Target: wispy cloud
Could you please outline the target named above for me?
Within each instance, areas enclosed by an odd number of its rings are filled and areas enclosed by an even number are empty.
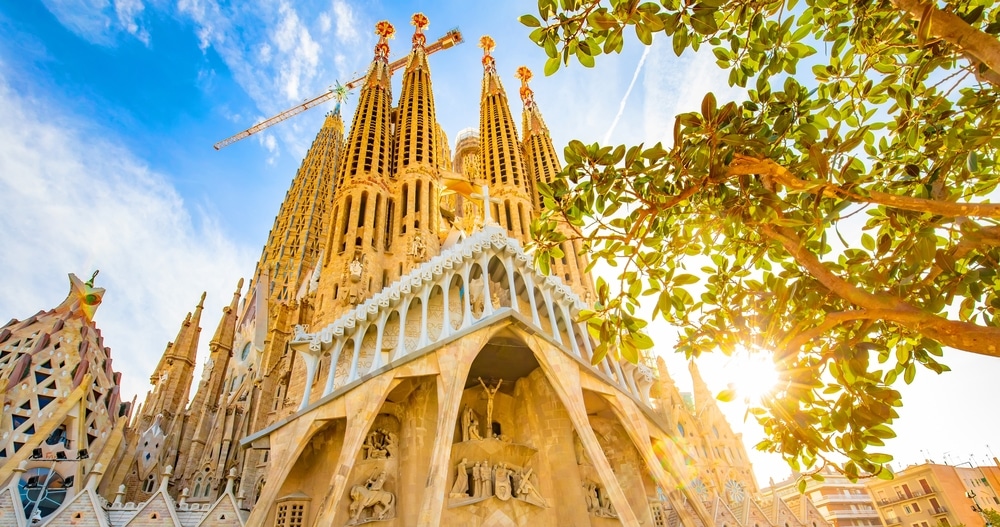
[[[356,52],[365,44],[357,28],[360,23],[354,9],[344,0],[333,0],[329,11],[317,17],[305,17],[287,0],[269,3],[243,3],[223,4],[215,0],[180,0],[177,5],[179,15],[193,22],[203,50],[211,48],[222,58],[234,79],[249,96],[255,107],[238,113],[246,116],[259,115],[271,116],[322,92],[337,80],[345,81],[352,71],[359,70],[370,55]],[[305,151],[315,134],[315,127],[298,127],[290,121],[273,129],[274,138],[261,140],[261,145],[268,149],[272,157],[279,155],[281,148],[291,149],[296,155]]]
[[[142,0],[52,0],[42,0],[43,4],[59,21],[64,26],[82,38],[92,43],[107,46],[115,45],[120,34],[126,33],[149,46],[150,35],[147,29],[143,27],[142,18],[144,7]]]
[[[221,231],[214,218],[201,211],[192,211],[162,175],[154,172],[130,152],[51,102],[36,100],[17,93],[7,85],[0,68],[0,193],[6,200],[0,211],[0,234],[5,246],[0,255],[0,290],[0,317],[26,318],[39,309],[55,307],[68,292],[67,272],[74,272],[83,277],[100,268],[99,285],[108,289],[96,319],[114,356],[128,359],[115,361],[115,368],[123,372],[126,394],[146,393],[146,380],[168,341],[173,339],[185,313],[193,309],[202,291],[208,291],[201,344],[204,352],[223,305],[227,304],[238,277],[252,267],[254,250],[234,245]]]
[[[282,3],[279,11],[281,20],[273,32],[272,40],[280,53],[288,59],[282,62],[279,72],[279,81],[282,86],[282,90],[288,101],[297,101],[305,95],[301,91],[302,85],[316,78],[319,59],[319,47],[307,28],[302,22],[297,13],[288,3]]]
[[[686,52],[680,59],[673,54],[670,39],[656,39],[650,49],[650,53],[643,80],[644,94],[644,135],[647,142],[670,142],[676,114],[698,110],[705,94],[712,91],[720,103],[731,100],[743,101],[747,95],[744,89],[730,87],[727,82],[728,72],[718,67],[711,51],[707,46],[697,53]]]
[[[357,42],[359,39],[358,24],[355,18],[353,10],[350,5],[342,0],[334,0],[332,5],[333,17],[336,23],[335,30],[336,37],[342,42],[346,43]]]

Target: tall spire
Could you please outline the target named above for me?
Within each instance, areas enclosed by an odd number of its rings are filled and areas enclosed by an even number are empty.
[[[346,180],[368,174],[378,177],[388,177],[391,145],[391,73],[388,60],[390,50],[388,40],[395,36],[395,28],[387,21],[379,21],[374,32],[380,37],[374,49],[374,58],[359,94],[358,107],[355,113],[346,145],[345,161],[338,174],[336,187],[341,187]]]
[[[316,136],[291,183],[277,215],[257,268],[254,282],[260,280],[266,269],[270,282],[268,289],[268,300],[285,301],[293,300],[303,281],[308,279],[310,271],[315,268],[326,246],[328,221],[327,215],[331,209],[330,194],[342,150],[344,127],[340,112],[340,103],[344,97],[340,97],[333,111],[328,113],[321,129]]]
[[[519,92],[523,105],[522,118],[522,138],[521,149],[535,212],[542,211],[542,201],[535,182],[551,183],[560,170],[561,165],[549,133],[534,98],[534,93],[528,84],[534,74],[525,66],[521,66],[517,69],[515,77],[522,82]],[[588,301],[593,297],[593,282],[587,270],[588,262],[579,239],[573,237],[568,225],[561,223],[559,228],[568,238],[561,245],[563,256],[552,263],[552,272],[573,288],[575,292]]]
[[[403,272],[438,253],[440,242],[437,235],[440,227],[440,215],[437,209],[441,188],[439,167],[448,161],[438,159],[440,147],[434,100],[425,47],[426,38],[423,32],[428,25],[428,18],[421,13],[415,13],[410,21],[415,27],[413,45],[404,74],[395,130],[395,175],[400,215],[400,240],[403,251],[409,257]]]
[[[525,66],[521,66],[517,69],[515,77],[521,81],[519,92],[523,104],[522,119],[522,151],[525,167],[529,175],[529,182],[541,181],[549,184],[560,170],[560,162],[551,139],[548,129],[534,100],[534,93],[528,85],[533,76],[532,71]],[[541,197],[532,184],[532,196],[536,210],[541,209]]]
[[[491,37],[485,36],[480,39],[480,46],[484,51],[482,62],[484,68],[480,112],[480,140],[482,173],[490,187],[491,194],[500,202],[492,204],[494,217],[501,225],[506,227],[510,235],[524,242],[528,242],[530,220],[532,209],[531,186],[522,162],[520,145],[506,95],[500,80],[492,54],[495,44]]]
[[[394,204],[390,191],[392,140],[392,107],[388,40],[394,36],[396,30],[387,20],[376,23],[375,32],[379,38],[374,51],[374,58],[359,94],[359,99],[338,172],[333,199],[333,213],[330,219],[330,231],[317,289],[317,303],[314,317],[316,323],[331,321],[347,308],[365,299],[385,281],[383,255],[392,243]]]
[[[423,32],[429,24],[428,18],[421,13],[415,13],[410,21],[415,27],[411,50],[403,77],[395,135],[395,169],[397,174],[413,164],[425,164],[431,167],[437,166],[436,157],[436,116],[430,76],[425,47],[426,37]]]
[[[169,420],[180,414],[186,405],[197,356],[197,351],[201,329],[200,322],[205,294],[203,293],[193,313],[188,313],[183,322],[173,343],[168,344],[160,361],[150,380],[155,386],[151,397],[147,399],[143,409],[143,416],[148,418],[163,413]]]
[[[237,314],[243,283],[242,277],[238,283],[230,304],[223,308],[223,314],[215,333],[209,344],[209,358],[205,365],[196,393],[188,408],[191,431],[185,433],[181,443],[181,450],[186,454],[180,457],[176,474],[187,482],[193,479],[193,472],[201,469],[197,462],[201,457],[218,409],[216,402],[220,399],[225,382],[229,361],[232,355],[237,319]]]

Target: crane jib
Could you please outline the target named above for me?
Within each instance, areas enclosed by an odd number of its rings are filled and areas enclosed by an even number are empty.
[[[213,149],[218,150],[261,131],[315,106],[319,105],[333,98],[337,97],[338,93],[345,93],[353,89],[365,79],[364,75],[343,85],[342,89],[332,89],[310,100],[282,112],[222,141],[215,144]],[[425,53],[429,55],[437,51],[450,48],[465,41],[457,28],[449,31],[443,36],[425,48]],[[389,67],[391,73],[403,67],[407,62],[408,57],[404,57],[392,62]]]

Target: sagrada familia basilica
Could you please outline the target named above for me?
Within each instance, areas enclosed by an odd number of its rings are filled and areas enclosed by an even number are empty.
[[[436,120],[423,15],[413,16],[416,28],[402,74],[402,93],[394,106],[388,40],[395,30],[385,21],[347,133],[338,107],[328,114],[291,184],[247,288],[241,279],[208,342],[209,357],[197,357],[203,315],[201,303],[187,316],[150,377],[152,390],[136,408],[120,399],[120,376],[92,318],[105,290],[71,274],[69,295],[61,304],[0,328],[0,527],[53,526],[275,526],[546,526],[827,527],[808,499],[790,507],[780,499],[763,508],[741,438],[728,425],[692,363],[693,395],[679,392],[661,360],[638,365],[606,358],[592,365],[593,341],[576,317],[594,293],[580,243],[568,242],[548,275],[540,273],[524,250],[530,223],[543,206],[535,183],[551,181],[561,165],[529,84],[530,71],[518,69],[522,115],[519,131],[485,36],[479,130],[460,134],[453,150]],[[193,376],[197,361],[205,360],[201,379]]]

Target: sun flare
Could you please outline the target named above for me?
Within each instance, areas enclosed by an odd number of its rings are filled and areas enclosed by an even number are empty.
[[[735,391],[735,395],[749,403],[758,403],[765,397],[774,393],[778,385],[779,377],[772,358],[772,354],[762,350],[755,351],[741,350],[732,355],[725,366],[731,388]]]

